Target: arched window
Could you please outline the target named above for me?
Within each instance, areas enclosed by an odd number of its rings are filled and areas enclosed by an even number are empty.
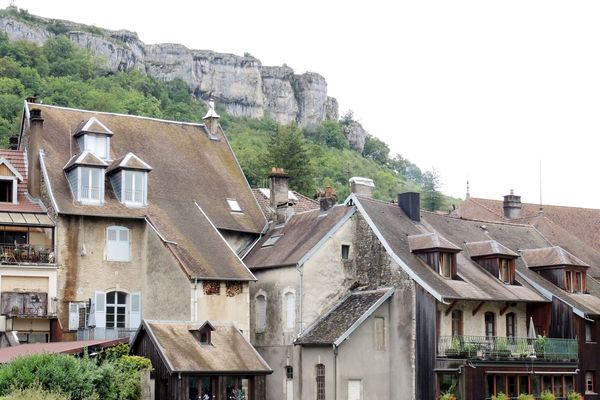
[[[293,330],[295,325],[295,295],[291,292],[287,292],[284,297],[285,301],[285,330]]]
[[[130,237],[128,228],[120,226],[111,226],[107,228],[106,259],[110,261],[130,261]]]
[[[316,400],[325,400],[325,366],[322,364],[317,364],[315,368],[316,372]]]
[[[486,339],[491,339],[495,337],[496,335],[496,327],[495,314],[492,312],[486,312],[484,316],[485,326],[485,333]]]
[[[256,324],[256,332],[261,333],[265,331],[266,327],[266,298],[264,294],[260,294],[256,296],[255,302]]]
[[[513,338],[517,336],[516,327],[516,318],[515,313],[510,313],[506,314],[506,337],[511,338]]]

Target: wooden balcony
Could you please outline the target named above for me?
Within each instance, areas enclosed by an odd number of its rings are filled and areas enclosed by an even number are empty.
[[[547,361],[558,362],[556,361],[573,362],[578,361],[578,347],[576,339],[560,339],[541,337],[535,339],[507,337],[463,336],[439,336],[438,341],[438,347],[437,356],[447,358],[457,358],[499,360]]]

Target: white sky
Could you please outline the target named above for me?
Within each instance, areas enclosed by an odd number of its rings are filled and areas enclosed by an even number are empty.
[[[499,199],[512,188],[526,202],[540,202],[540,162],[542,163],[543,203],[600,208],[600,187],[594,177],[598,170],[598,133],[600,129],[600,2],[596,1],[411,1],[347,1],[306,0],[298,2],[279,0],[150,1],[14,0],[17,6],[37,15],[65,19],[111,29],[135,30],[144,43],[175,42],[193,49],[206,49],[237,54],[250,53],[267,65],[289,65],[298,73],[308,70],[320,73],[327,79],[329,94],[338,99],[341,112],[350,109],[369,132],[389,144],[392,154],[399,153],[425,170],[435,167],[440,174],[444,193],[464,198],[468,177],[472,196]],[[0,7],[6,7],[10,0],[0,0]]]

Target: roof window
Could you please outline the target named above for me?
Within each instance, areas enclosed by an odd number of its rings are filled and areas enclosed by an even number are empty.
[[[261,247],[267,247],[272,246],[284,235],[282,234],[274,234],[276,235],[271,235],[262,245]]]
[[[226,199],[226,200],[231,211],[236,212],[242,212],[242,210],[237,200],[233,199]]]

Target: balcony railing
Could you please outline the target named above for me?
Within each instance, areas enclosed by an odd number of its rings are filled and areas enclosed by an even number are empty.
[[[439,336],[438,341],[438,357],[459,358],[502,359],[515,359],[548,361],[578,361],[578,348],[576,339],[560,339],[541,337],[536,339],[475,336]]]
[[[28,245],[25,244],[9,245],[4,244],[0,246],[0,262],[4,264],[35,263],[39,263],[46,264],[55,262],[55,257],[52,249],[48,247]]]
[[[96,327],[96,328],[79,329],[77,333],[77,340],[95,340],[104,339],[109,340],[122,338],[126,337],[130,339],[135,335],[137,329],[131,328],[100,328]]]

